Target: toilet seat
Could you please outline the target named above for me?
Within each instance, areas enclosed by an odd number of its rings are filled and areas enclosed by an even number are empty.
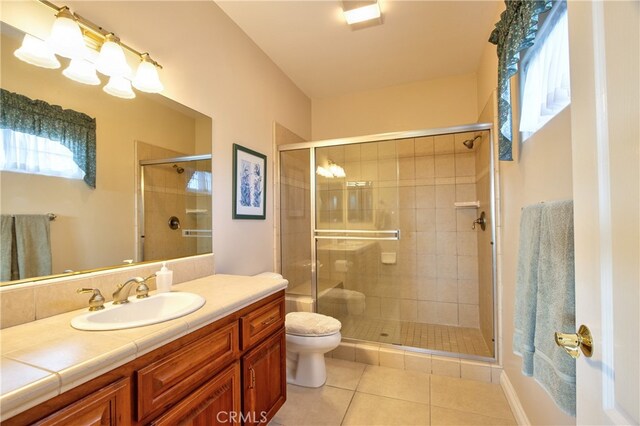
[[[339,320],[325,315],[307,312],[292,312],[286,315],[285,322],[286,333],[292,335],[312,337],[317,337],[333,335],[339,332],[341,328],[341,324]]]

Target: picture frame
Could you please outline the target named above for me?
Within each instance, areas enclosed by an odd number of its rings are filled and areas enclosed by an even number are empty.
[[[263,220],[266,218],[267,160],[267,156],[237,144],[233,144],[233,219],[259,219]]]

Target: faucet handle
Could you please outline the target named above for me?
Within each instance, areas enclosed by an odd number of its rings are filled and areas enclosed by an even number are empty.
[[[150,289],[149,288],[145,283],[141,283],[136,289],[136,298],[140,299],[149,297],[148,293]]]
[[[77,289],[77,294],[86,293],[94,293],[89,300],[89,311],[96,311],[104,309],[105,298],[102,295],[99,289],[95,288],[81,288]]]
[[[144,278],[144,280],[138,286],[136,289],[136,298],[140,299],[149,297],[149,293],[150,289],[146,283],[149,280],[156,277],[156,273],[154,273]]]

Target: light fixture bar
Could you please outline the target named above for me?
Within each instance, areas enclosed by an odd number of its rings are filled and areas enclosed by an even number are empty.
[[[70,13],[76,18],[77,22],[83,30],[83,33],[98,44],[104,43],[108,35],[116,35],[112,32],[108,31],[85,18],[73,12]],[[145,61],[149,62],[161,69],[163,68],[160,64],[151,58],[147,52],[140,52],[119,40],[119,45],[137,56],[142,60],[144,55],[146,54]],[[41,3],[57,12],[58,12],[65,7],[59,7],[52,3],[46,0],[37,0]]]

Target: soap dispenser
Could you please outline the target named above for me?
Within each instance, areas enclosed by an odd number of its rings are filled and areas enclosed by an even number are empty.
[[[172,291],[171,290],[173,275],[173,271],[169,270],[166,266],[166,262],[162,262],[162,267],[156,274],[156,284],[158,293],[168,292]]]

